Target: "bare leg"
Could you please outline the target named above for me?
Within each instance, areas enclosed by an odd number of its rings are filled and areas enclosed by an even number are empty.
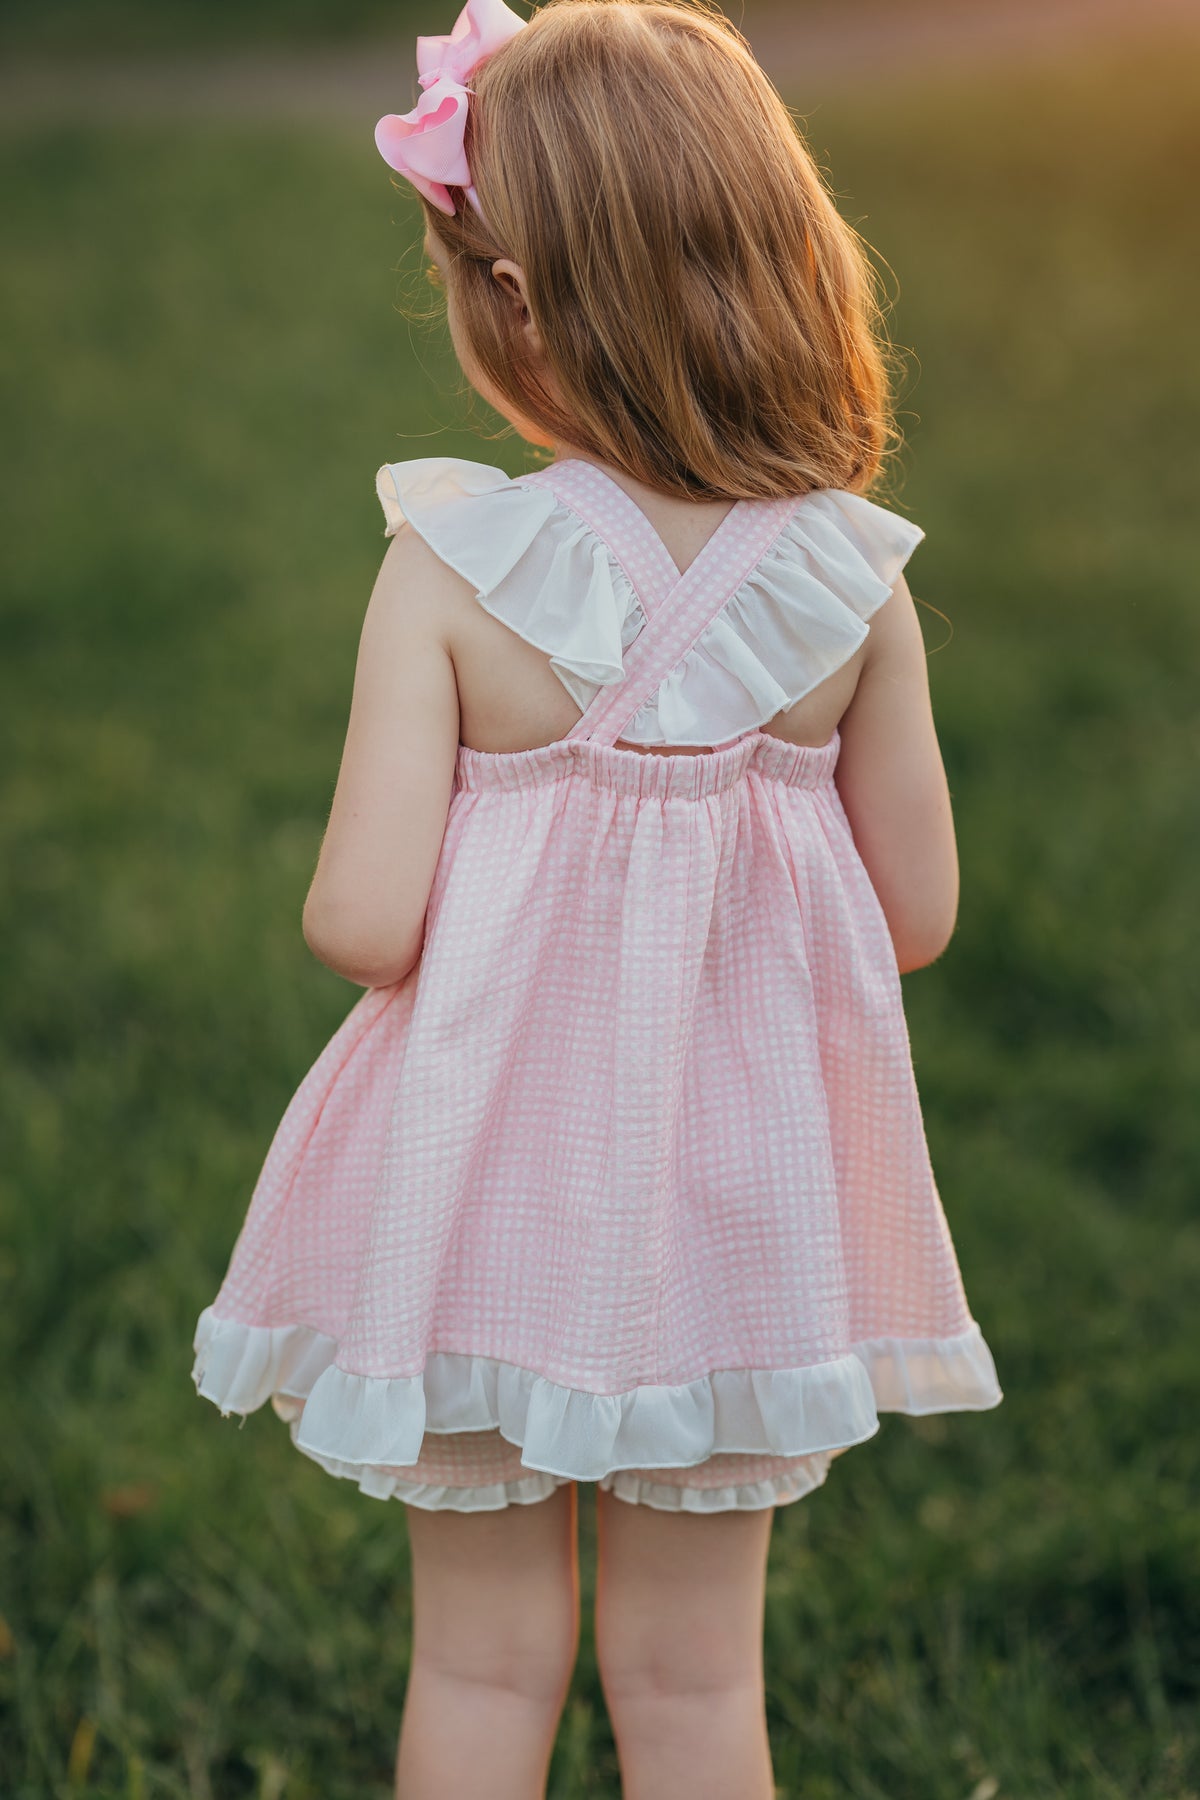
[[[400,1800],[534,1800],[543,1796],[559,1720],[576,1657],[579,1625],[579,1590],[576,1554],[576,1489],[566,1482],[549,1499],[488,1512],[464,1513],[407,1508],[414,1600],[413,1652],[399,1736],[395,1793]]]
[[[621,1500],[597,1488],[596,1646],[598,1663],[621,1766],[624,1800],[773,1800],[774,1782],[766,1725],[762,1653],[766,1561],[774,1509],[706,1514],[673,1513]]]

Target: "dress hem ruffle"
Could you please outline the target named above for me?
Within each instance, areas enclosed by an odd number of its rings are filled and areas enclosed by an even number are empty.
[[[305,1403],[293,1435],[298,1448],[317,1459],[354,1469],[414,1466],[424,1435],[493,1429],[522,1450],[521,1462],[531,1470],[576,1480],[599,1480],[626,1470],[691,1467],[717,1453],[807,1455],[847,1448],[876,1434],[880,1411],[920,1414],[990,1409],[1003,1399],[990,1352],[976,1323],[955,1337],[929,1340],[878,1339],[854,1346],[845,1356],[796,1369],[721,1369],[684,1384],[635,1387],[621,1394],[601,1394],[566,1386],[511,1363],[483,1356],[433,1351],[417,1376],[376,1377],[350,1373],[336,1366],[337,1340],[306,1326],[260,1327],[221,1317],[207,1306],[196,1324],[192,1378],[198,1393],[216,1404],[223,1415],[255,1411],[276,1394]]]
[[[362,1494],[378,1499],[394,1498],[425,1510],[470,1512],[500,1510],[512,1505],[541,1502],[574,1478],[538,1470],[523,1478],[468,1485],[405,1480],[396,1470],[344,1462],[306,1450],[298,1441],[298,1423],[304,1403],[287,1396],[275,1396],[272,1407],[288,1425],[293,1444],[331,1476],[354,1480]],[[753,1481],[698,1487],[667,1484],[638,1471],[612,1471],[595,1484],[625,1502],[646,1505],[656,1510],[700,1514],[737,1510],[759,1510],[800,1499],[823,1485],[835,1452],[799,1460],[797,1470]]]

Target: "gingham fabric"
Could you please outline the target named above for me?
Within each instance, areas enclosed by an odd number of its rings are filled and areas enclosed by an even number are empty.
[[[508,502],[540,508],[528,545],[567,522],[622,566],[644,621],[566,739],[534,750],[498,755],[461,747],[420,963],[402,984],[364,992],[300,1086],[277,1129],[219,1293],[197,1322],[194,1382],[224,1412],[249,1412],[271,1398],[303,1453],[372,1494],[463,1510],[540,1499],[563,1480],[593,1480],[631,1502],[698,1511],[778,1504],[820,1485],[833,1454],[874,1434],[880,1413],[990,1408],[1001,1399],[991,1355],[969,1310],[926,1147],[892,941],[833,782],[840,740],[799,748],[755,729],[707,755],[645,755],[616,742],[805,509],[809,500],[739,502],[682,577],[636,505],[600,470],[570,462],[508,486]],[[828,571],[830,608],[847,609],[835,556]]]

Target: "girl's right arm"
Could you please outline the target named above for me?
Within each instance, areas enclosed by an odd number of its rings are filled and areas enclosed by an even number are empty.
[[[959,872],[949,789],[933,720],[924,642],[912,595],[902,575],[888,600],[872,616],[859,684],[838,726],[841,742],[835,780],[857,847],[878,896],[891,933],[901,974],[929,964],[944,951],[954,930],[959,898]]]

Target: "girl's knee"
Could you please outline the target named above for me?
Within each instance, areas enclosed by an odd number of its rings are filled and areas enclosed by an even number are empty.
[[[579,1619],[577,1600],[567,1585],[544,1583],[531,1590],[515,1579],[510,1585],[494,1580],[472,1600],[461,1593],[453,1603],[416,1609],[413,1638],[413,1664],[468,1683],[547,1701],[563,1697],[570,1681],[578,1649]]]
[[[722,1615],[717,1602],[701,1614],[688,1598],[675,1605],[665,1595],[656,1611],[646,1610],[635,1596],[623,1594],[619,1583],[610,1582],[603,1603],[597,1595],[595,1640],[598,1671],[608,1702],[718,1697],[759,1687],[762,1680],[762,1634],[749,1619],[734,1620]]]
[[[569,1685],[576,1658],[579,1633],[579,1593],[573,1536],[573,1508],[566,1488],[551,1500],[492,1514],[459,1515],[431,1514],[410,1522],[414,1585],[413,1669],[439,1679],[518,1696],[537,1703],[560,1703]]]
[[[598,1670],[610,1707],[671,1699],[756,1695],[762,1683],[762,1611],[769,1518],[728,1515],[703,1519],[659,1513],[605,1496],[601,1503],[600,1564],[597,1577],[595,1633]]]
[[[468,1638],[457,1631],[428,1633],[414,1643],[410,1679],[435,1683],[444,1689],[456,1688],[478,1696],[485,1693],[539,1707],[560,1708],[570,1684],[576,1656],[576,1641],[563,1632],[553,1641],[497,1629],[484,1629]]]

